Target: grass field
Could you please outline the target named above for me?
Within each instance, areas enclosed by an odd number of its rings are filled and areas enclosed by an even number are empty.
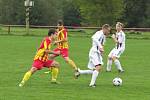
[[[150,58],[149,54],[150,50],[150,40],[142,40],[128,39],[126,44],[126,51],[121,57],[122,64],[126,72],[122,74],[121,77],[123,80],[123,85],[120,87],[114,87],[111,80],[117,76],[117,71],[113,65],[113,70],[110,74],[105,72],[106,62],[107,55],[114,45],[110,38],[106,43],[104,59],[104,63],[103,72],[99,76],[97,80],[97,88],[89,88],[88,86],[91,76],[89,75],[82,75],[79,79],[75,80],[73,77],[73,70],[65,63],[61,57],[58,57],[56,60],[60,62],[61,66],[59,77],[58,79],[62,84],[58,85],[50,84],[50,74],[43,74],[44,71],[47,71],[47,69],[44,69],[34,74],[31,78],[23,88],[17,87],[22,78],[25,72],[30,68],[36,49],[39,45],[43,37],[19,36],[0,36],[0,46],[1,44],[0,54],[0,100],[150,100]],[[91,44],[91,38],[69,37],[70,47],[70,56],[76,63],[81,69],[85,69],[88,61],[88,54]]]

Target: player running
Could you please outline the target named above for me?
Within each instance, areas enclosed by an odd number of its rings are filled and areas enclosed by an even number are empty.
[[[104,51],[104,46],[103,48],[106,39],[105,39],[108,34],[110,33],[110,29],[111,29],[109,25],[108,24],[104,24],[102,27],[102,30],[97,31],[92,37],[92,46],[89,53],[89,61],[88,66],[89,70],[82,70],[78,69],[80,74],[92,74],[91,82],[90,82],[89,86],[91,87],[95,87],[96,85],[96,80],[100,71],[102,70],[103,60],[102,56]]]
[[[68,49],[68,40],[67,33],[68,35],[67,31],[68,30],[64,28],[63,23],[61,20],[59,20],[57,26],[58,26],[57,33],[57,41],[54,42],[54,44],[58,46],[56,47],[58,48],[54,49],[54,52],[58,52],[59,51],[61,56],[63,57],[66,62],[67,63],[71,65],[71,66],[75,71],[75,75],[79,75],[76,64],[75,65],[74,61],[69,58]],[[58,56],[60,56],[56,54],[52,54],[51,53],[50,58],[53,59]],[[47,72],[46,72],[44,73],[49,73]]]
[[[108,57],[107,66],[106,70],[107,72],[111,72],[112,61],[113,61],[115,65],[119,72],[124,72],[124,71],[120,63],[119,59],[121,54],[124,52],[125,48],[125,34],[122,30],[123,26],[123,24],[119,22],[117,22],[116,26],[116,30],[117,30],[116,34],[113,34],[112,37],[116,44],[115,48],[113,49],[112,50],[109,54]]]
[[[32,66],[30,70],[26,72],[20,84],[19,85],[20,87],[24,86],[24,85],[31,76],[33,74],[38,70],[40,70],[44,67],[51,68],[52,72],[52,83],[57,83],[57,81],[56,81],[59,69],[58,69],[60,65],[59,64],[59,63],[54,60],[49,60],[48,58],[48,54],[60,54],[60,52],[54,52],[50,50],[52,42],[54,41],[56,37],[55,32],[55,30],[54,29],[50,29],[48,33],[48,36],[44,38],[34,58],[34,60]]]

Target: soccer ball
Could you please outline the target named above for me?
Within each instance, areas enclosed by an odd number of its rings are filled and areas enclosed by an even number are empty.
[[[112,81],[114,86],[121,86],[122,84],[122,79],[118,77],[117,77],[112,80],[114,81]]]

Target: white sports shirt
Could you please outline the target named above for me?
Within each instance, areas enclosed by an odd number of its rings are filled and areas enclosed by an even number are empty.
[[[94,51],[101,53],[100,52],[100,47],[101,49],[104,44],[106,39],[106,37],[103,32],[102,30],[98,31],[92,36],[92,46],[91,50]]]
[[[121,32],[116,33],[116,37],[118,41],[118,43],[116,43],[116,47],[114,48],[119,49],[125,49],[125,33],[123,31],[119,31]]]

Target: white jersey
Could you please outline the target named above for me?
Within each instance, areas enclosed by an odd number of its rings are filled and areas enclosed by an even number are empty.
[[[100,47],[101,49],[104,44],[106,39],[106,37],[103,32],[102,29],[101,31],[97,31],[92,37],[92,46],[91,50],[94,51],[96,51],[100,53]]]
[[[103,59],[100,51],[100,47],[101,49],[104,44],[106,39],[106,38],[102,30],[101,31],[97,31],[92,37],[92,46],[89,53],[89,59],[88,68],[90,69],[94,69],[96,65],[100,65],[99,64],[103,65]]]
[[[114,48],[119,49],[123,49],[124,51],[125,47],[125,33],[123,31],[119,31],[121,32],[116,33],[116,37],[118,41],[118,43],[116,43],[116,47]]]

